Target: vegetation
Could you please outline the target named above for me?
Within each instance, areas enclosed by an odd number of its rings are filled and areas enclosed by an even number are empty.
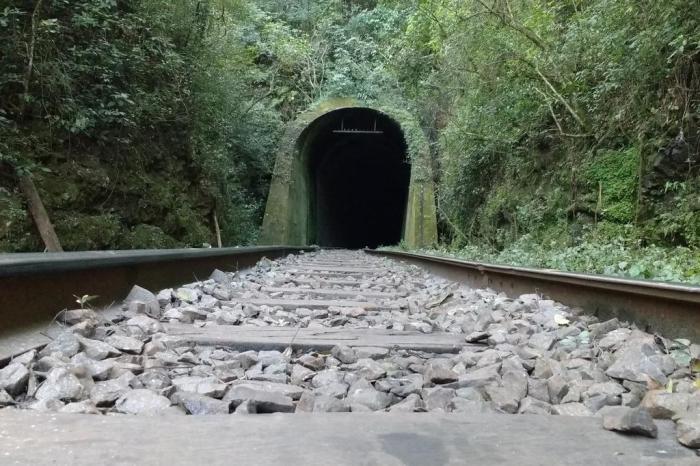
[[[574,0],[555,2],[540,0],[304,0],[5,0],[0,9],[0,251],[42,250],[17,179],[30,172],[66,249],[196,246],[216,242],[215,219],[220,224],[225,245],[252,243],[256,239],[276,147],[285,123],[325,98],[352,97],[383,108],[398,108],[417,116],[430,142],[438,193],[442,251],[480,259],[564,269],[700,282],[700,93],[700,3],[677,0]]]

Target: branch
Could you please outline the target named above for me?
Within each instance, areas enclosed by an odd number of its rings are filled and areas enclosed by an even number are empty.
[[[37,21],[40,9],[43,3],[43,0],[38,0],[31,17],[31,33],[27,51],[28,57],[28,62],[24,77],[23,86],[24,91],[19,113],[20,119],[23,119],[26,108],[26,104],[29,94],[29,88],[31,79],[33,72],[33,68],[37,30]]]
[[[483,6],[487,11],[489,13],[499,19],[501,23],[520,33],[535,45],[542,50],[546,50],[547,47],[542,39],[532,30],[507,18],[504,14],[495,10],[487,5],[481,0],[476,0],[476,2]]]
[[[543,96],[559,132],[560,136],[575,138],[587,138],[592,136],[589,134],[572,134],[564,132],[558,118],[557,117],[551,104],[549,101],[549,97],[542,91],[539,88],[535,87],[535,90]]]
[[[556,89],[546,77],[544,74],[542,74],[538,67],[535,67],[535,71],[554,94],[557,98],[566,108],[569,112],[574,118],[584,129],[588,129],[588,126],[572,107]]]

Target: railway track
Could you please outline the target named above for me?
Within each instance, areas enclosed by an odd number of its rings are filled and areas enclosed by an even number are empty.
[[[700,410],[700,397],[689,364],[697,354],[699,288],[493,266],[407,254],[332,250],[257,249],[165,254],[163,264],[156,253],[108,259],[98,254],[62,259],[60,276],[37,257],[5,263],[0,275],[5,333],[0,338],[0,348],[7,364],[0,374],[0,452],[8,464],[152,464],[206,462],[214,464],[244,463],[349,464],[590,464],[698,464],[696,453],[678,442],[692,443]],[[54,316],[73,295],[100,294],[104,303],[118,302],[102,311],[76,310]],[[635,431],[655,438],[615,434],[601,428],[601,418],[612,430]],[[38,311],[10,318],[18,307],[29,309],[35,295]],[[650,300],[664,318],[656,318],[647,304]],[[640,418],[638,405],[657,418]],[[151,290],[135,287],[122,303],[127,287],[138,284]],[[81,284],[75,277],[93,277]]]

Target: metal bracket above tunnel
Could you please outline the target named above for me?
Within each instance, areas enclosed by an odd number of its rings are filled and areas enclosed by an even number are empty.
[[[402,241],[410,247],[433,245],[437,239],[435,199],[427,141],[412,116],[379,108],[363,106],[356,102],[324,102],[314,110],[301,115],[288,126],[278,151],[263,223],[260,244],[317,245],[327,247],[358,248],[397,244]],[[409,140],[407,126],[411,127]]]

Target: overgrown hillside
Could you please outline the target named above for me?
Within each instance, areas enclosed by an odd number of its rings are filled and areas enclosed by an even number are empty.
[[[662,2],[617,0],[560,2],[476,1],[466,2],[426,1],[409,23],[406,35],[424,46],[422,55],[409,54],[418,63],[430,56],[429,68],[414,82],[414,94],[419,101],[432,88],[431,102],[438,102],[426,117],[437,128],[442,166],[440,202],[446,242],[469,257],[569,269],[699,281],[700,212],[698,115],[700,79],[699,29],[700,4],[677,1]]]
[[[9,0],[0,13],[0,251],[43,250],[16,180],[24,173],[31,173],[65,250],[88,249],[199,246],[216,241],[216,221],[220,224],[225,244],[254,242],[275,143],[284,111],[271,104],[252,112],[256,100],[275,96],[266,89],[271,67],[259,64],[264,37],[256,37],[256,28],[265,26],[264,18],[252,17],[246,6],[234,1],[96,0]]]
[[[512,0],[339,0],[292,2],[281,0],[72,1],[11,1],[0,15],[0,118],[2,175],[0,249],[13,251],[42,249],[17,183],[19,173],[31,172],[64,245],[67,249],[191,245],[216,242],[214,214],[221,225],[225,244],[254,243],[280,130],[298,113],[329,97],[354,97],[371,104],[400,108],[418,115],[431,142],[439,202],[441,250],[473,258],[577,270],[700,282],[700,139],[698,135],[700,75],[700,3],[677,0],[575,0],[563,2]]]

